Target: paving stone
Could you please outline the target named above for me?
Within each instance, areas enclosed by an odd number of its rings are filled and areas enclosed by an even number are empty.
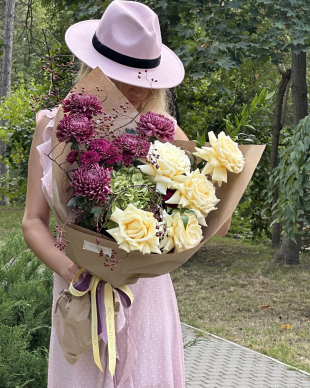
[[[218,338],[208,336],[196,343],[196,345],[188,347],[184,350],[185,360],[186,388],[199,388],[203,387],[210,388],[310,388],[310,376],[294,370],[289,370],[287,366],[279,363],[263,355],[241,347],[237,345]],[[182,324],[182,330],[185,343],[196,338],[195,332],[184,324]]]

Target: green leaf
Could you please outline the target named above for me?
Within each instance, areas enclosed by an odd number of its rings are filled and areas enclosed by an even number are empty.
[[[200,79],[204,77],[204,74],[200,72],[195,72],[191,74],[191,77],[193,77],[193,79]]]
[[[258,102],[256,103],[261,104],[265,101],[266,97],[266,89],[264,88],[261,92],[258,98]]]
[[[274,96],[275,92],[272,92],[267,94],[265,99],[266,101],[270,99]]]
[[[221,93],[224,95],[224,94],[228,94],[228,95],[232,94],[232,91],[231,90],[220,83],[216,82],[214,85],[220,92]]]
[[[189,219],[188,215],[184,214],[182,216],[183,225],[185,230],[186,230],[189,220]]]
[[[243,109],[242,110],[242,114],[241,112],[242,118],[243,118],[247,116],[247,105],[244,105]]]
[[[172,215],[174,216],[176,214],[180,212],[180,209],[176,208],[175,207],[172,211]]]
[[[222,119],[225,121],[226,125],[226,130],[229,135],[230,133],[234,128],[234,127],[229,119],[230,118],[225,118],[227,119]]]
[[[93,207],[90,212],[90,213],[94,215],[94,219],[99,219],[103,211],[103,208],[101,207]]]
[[[75,141],[74,140],[71,144],[71,150],[79,150],[79,145],[80,147],[79,143],[78,143]]]
[[[198,217],[195,211],[194,211],[190,209],[186,209],[186,213],[187,213],[194,215],[197,219]]]
[[[231,132],[229,133],[231,134],[229,134],[231,138],[235,137],[239,132],[239,128],[240,127],[236,128]]]
[[[196,145],[199,149],[200,148],[204,146],[206,142],[206,137],[204,132],[200,137],[199,133],[197,133],[196,141]]]
[[[203,147],[205,145],[206,141],[206,136],[204,132],[203,135],[201,137],[200,142],[202,145]]]
[[[107,230],[108,229],[112,229],[118,227],[119,225],[115,222],[111,220],[109,220],[106,225]]]
[[[78,196],[71,198],[68,203],[67,206],[67,207],[81,205],[84,203],[85,199],[85,197],[81,196]]]
[[[257,99],[258,99],[257,95],[256,95],[253,100],[250,107],[252,111],[254,109],[257,103]]]

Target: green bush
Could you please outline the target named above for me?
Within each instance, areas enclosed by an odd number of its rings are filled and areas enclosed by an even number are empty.
[[[298,125],[294,128],[291,134],[287,134],[283,141],[283,146],[279,154],[279,164],[274,170],[270,178],[270,184],[271,190],[267,191],[269,204],[271,204],[274,191],[278,186],[279,194],[279,198],[277,202],[273,207],[273,214],[275,221],[279,222],[283,225],[283,229],[290,239],[295,241],[295,235],[308,232],[310,220],[310,185],[309,181],[310,161],[310,115],[299,121]],[[307,230],[301,230],[301,226],[305,226]]]
[[[7,145],[4,154],[0,157],[9,167],[9,173],[1,177],[0,182],[0,195],[4,195],[12,203],[16,202],[21,205],[25,200],[26,189],[27,185],[28,163],[28,159],[34,131],[36,125],[35,118],[35,114],[32,110],[30,103],[34,101],[31,96],[36,97],[42,94],[43,87],[35,84],[33,80],[26,82],[22,79],[14,86],[10,96],[4,99],[0,106],[0,115],[1,119],[5,120],[5,125],[0,128],[0,139]]]
[[[51,319],[52,291],[52,272],[44,266],[25,244],[21,231],[11,233],[0,250],[0,382],[0,388],[15,388],[19,387],[40,388],[46,386],[47,376],[47,366]]]

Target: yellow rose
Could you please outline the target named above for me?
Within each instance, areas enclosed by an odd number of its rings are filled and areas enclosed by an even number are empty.
[[[211,147],[196,148],[196,152],[195,155],[207,161],[206,165],[202,171],[202,173],[206,175],[208,174],[212,175],[212,181],[218,182],[219,187],[223,181],[227,184],[227,170],[237,174],[243,170],[245,162],[244,158],[236,142],[232,141],[232,139],[223,132],[219,134],[217,139],[213,132],[208,132]]]
[[[199,244],[203,237],[201,228],[195,215],[189,213],[185,213],[188,217],[188,223],[186,229],[185,228],[183,222],[181,213],[177,213],[173,216],[171,216],[164,211],[164,217],[166,221],[167,225],[166,224],[167,230],[164,238],[160,244],[160,248],[163,248],[163,254],[171,251],[174,247],[176,252],[180,252],[189,249],[193,248]]]
[[[151,146],[148,155],[147,164],[138,166],[142,172],[150,176],[155,184],[157,189],[161,194],[166,194],[167,188],[171,187],[174,178],[183,174],[188,174],[190,171],[190,160],[184,151],[177,147],[169,143],[162,143],[156,140]],[[157,155],[160,157],[157,159]]]
[[[117,207],[111,216],[111,220],[117,223],[120,226],[106,231],[117,241],[120,248],[128,252],[135,250],[140,250],[143,254],[156,253],[161,253],[159,246],[159,237],[155,234],[159,231],[155,228],[158,226],[158,221],[154,218],[153,213],[140,210],[131,204],[123,211],[118,208]]]
[[[206,226],[205,218],[210,211],[218,209],[214,206],[219,202],[215,194],[215,187],[198,169],[186,176],[175,177],[175,181],[172,186],[172,189],[176,189],[176,191],[170,199],[165,203],[170,204],[178,204],[178,207],[191,209],[194,210],[198,217],[199,224]]]

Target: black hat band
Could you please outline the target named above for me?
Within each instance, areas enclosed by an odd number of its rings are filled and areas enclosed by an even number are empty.
[[[131,67],[141,69],[151,69],[155,68],[159,65],[161,60],[161,56],[155,59],[143,59],[131,57],[120,53],[102,44],[98,39],[95,33],[92,39],[92,43],[97,52],[109,59],[120,64]]]

